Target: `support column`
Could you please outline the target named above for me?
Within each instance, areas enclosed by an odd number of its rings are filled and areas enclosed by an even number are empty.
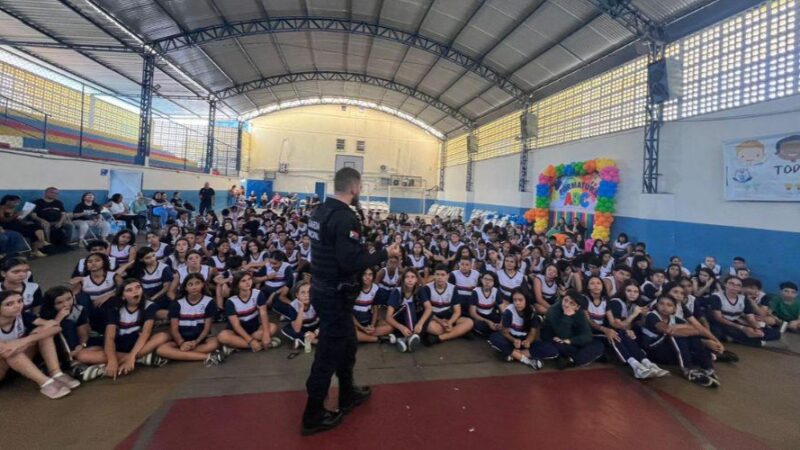
[[[658,193],[658,179],[660,175],[658,170],[659,160],[660,138],[660,131],[663,124],[663,97],[657,99],[654,93],[654,84],[648,79],[648,95],[646,107],[646,122],[644,138],[643,172],[642,177],[643,183],[642,188],[642,192],[652,194]],[[648,63],[652,64],[664,59],[665,44],[652,40],[649,44]]]
[[[214,97],[209,100],[209,110],[208,119],[207,136],[206,159],[205,169],[207,173],[212,173],[213,169],[214,151],[214,145],[215,141],[214,137],[215,131],[215,120],[217,105],[217,101]]]
[[[527,192],[528,176],[529,144],[529,140],[531,136],[528,135],[527,129],[524,125],[523,118],[529,111],[530,103],[526,101],[520,119],[520,137],[522,145],[520,154],[519,171],[518,192]]]
[[[243,136],[244,122],[242,121],[238,121],[237,138],[237,144],[236,163],[235,167],[238,177],[238,174],[241,170],[243,140]]]
[[[475,136],[474,130],[470,130],[470,133],[468,137],[467,148],[467,153],[466,180],[466,184],[465,188],[466,192],[473,192],[473,186],[474,155],[477,153],[478,149],[477,136]],[[473,145],[470,145],[470,140],[474,140]]]
[[[152,107],[153,85],[156,55],[151,53],[146,53],[143,58],[143,66],[140,101],[140,111],[139,138],[135,160],[135,164],[140,165],[145,165],[146,161],[150,154],[150,145],[152,121]]]
[[[439,191],[443,192],[445,188],[445,180],[446,158],[446,149],[447,145],[445,140],[444,142],[440,143],[440,160],[439,165],[440,163],[439,172]]]

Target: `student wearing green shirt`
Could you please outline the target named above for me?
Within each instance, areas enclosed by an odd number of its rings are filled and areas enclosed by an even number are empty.
[[[774,297],[770,303],[770,307],[772,314],[782,320],[781,331],[789,330],[795,332],[800,332],[800,304],[797,300],[798,288],[797,284],[790,282],[784,282],[779,285],[780,291],[780,295]]]
[[[558,358],[557,367],[563,369],[568,367],[589,365],[601,356],[604,352],[604,345],[598,340],[593,339],[591,326],[586,315],[579,311],[586,306],[587,299],[576,290],[568,290],[561,300],[552,306],[548,311],[541,328],[541,340],[535,343],[532,349],[534,358],[541,359]]]

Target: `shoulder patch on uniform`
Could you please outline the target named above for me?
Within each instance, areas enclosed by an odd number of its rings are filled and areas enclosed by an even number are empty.
[[[349,238],[359,241],[360,241],[360,235],[357,231],[353,230],[351,230],[349,234]]]

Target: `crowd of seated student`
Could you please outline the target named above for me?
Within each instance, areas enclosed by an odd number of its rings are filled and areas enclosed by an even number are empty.
[[[353,321],[359,343],[389,343],[403,353],[461,338],[481,337],[507,361],[516,361],[538,370],[550,359],[559,369],[588,365],[605,356],[628,366],[636,379],[666,376],[669,372],[660,366],[675,366],[686,379],[705,387],[720,386],[714,364],[739,360],[728,348],[729,342],[754,347],[778,345],[783,333],[800,331],[800,312],[796,283],[783,282],[778,295],[767,295],[742,258],[736,258],[729,270],[723,270],[713,257],[707,257],[691,272],[677,255],[664,262],[665,271],[646,252],[645,243],[631,243],[623,233],[613,242],[578,245],[585,230],[575,224],[565,234],[537,235],[513,224],[506,227],[392,215],[382,219],[378,213],[366,216],[364,240],[371,252],[398,241],[406,252],[402,258],[391,258],[381,267],[367,268],[359,277],[360,289],[353,299]],[[152,228],[141,243],[125,228],[106,241],[100,228],[98,238],[85,244],[88,255],[76,262],[69,285],[41,289],[26,259],[8,255],[0,263],[0,380],[12,370],[37,383],[45,396],[58,399],[93,378],[128,376],[140,366],[160,367],[169,361],[201,361],[208,366],[220,364],[235,352],[271,351],[286,341],[292,349],[311,351],[316,342],[319,320],[310,297],[310,247],[304,210],[225,209],[220,218],[211,212],[180,220],[160,194],[156,200],[164,226]],[[78,233],[97,225],[98,206],[88,192],[75,209],[86,225],[78,224]],[[57,214],[38,216],[57,225]]]

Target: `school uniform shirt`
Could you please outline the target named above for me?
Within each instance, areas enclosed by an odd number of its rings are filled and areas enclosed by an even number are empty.
[[[571,260],[573,259],[581,253],[579,246],[575,245],[574,245],[570,248],[566,247],[568,246],[563,246],[561,247],[563,251],[564,255],[564,259]]]
[[[608,294],[612,296],[616,294],[618,290],[617,282],[613,276],[605,276],[607,277],[602,277],[603,280],[607,280],[609,281],[611,285],[611,289],[607,289]]]
[[[76,265],[73,271],[71,276],[74,278],[83,276],[86,268],[85,264],[86,262],[86,258],[81,258]],[[114,271],[117,269],[118,265],[117,259],[113,257],[109,257],[110,271]]]
[[[613,250],[612,254],[616,257],[620,257],[626,253],[631,244],[630,242],[621,243],[617,241],[615,241],[613,245]]]
[[[492,288],[487,296],[481,287],[477,287],[472,291],[470,304],[476,306],[476,312],[483,317],[488,318],[497,312],[499,305],[499,301],[498,296],[499,292],[497,288],[493,287]]]
[[[205,326],[206,319],[215,317],[217,313],[217,306],[211,297],[207,296],[203,296],[197,303],[191,303],[186,297],[170,303],[168,319],[174,319],[178,320],[178,325],[179,333],[184,340],[195,340],[202,332]]]
[[[190,273],[199,273],[202,277],[204,281],[209,281],[209,277],[211,269],[211,267],[206,265],[201,265],[199,272],[189,272],[188,267],[184,267],[177,270],[178,277],[179,283],[183,284],[183,282]]]
[[[310,262],[311,260],[311,247],[309,244],[308,248],[304,248],[301,243],[298,247],[300,258]]]
[[[518,339],[525,339],[530,331],[530,326],[526,326],[526,320],[513,305],[505,309],[501,317],[501,325],[508,330],[511,335]]]
[[[724,292],[717,292],[709,297],[708,302],[710,309],[714,310],[721,311],[723,317],[730,321],[737,321],[744,315],[754,313],[751,302],[747,301],[745,296],[740,294],[732,301],[728,299]]]
[[[225,270],[227,258],[223,259],[219,258],[219,256],[215,255],[210,258],[210,260],[211,264],[219,271]]]
[[[459,241],[459,242],[455,244],[450,241],[448,241],[448,250],[450,255],[457,254],[464,245],[463,243]]]
[[[247,262],[254,263],[263,263],[268,259],[267,257],[267,253],[266,251],[262,251],[257,255],[248,254],[246,258]]]
[[[421,293],[417,293],[408,297],[404,295],[400,288],[391,290],[388,301],[388,305],[392,307],[394,311],[393,318],[398,322],[413,330],[413,328],[417,323],[419,315],[418,314],[423,308],[425,303],[431,303],[428,299],[424,297]]]
[[[481,252],[480,248],[475,248],[474,250],[475,258],[479,261],[486,261],[488,251],[485,247]]]
[[[427,265],[427,258],[423,255],[418,256],[420,257],[416,257],[412,254],[409,254],[406,259],[406,266],[414,269],[418,271],[424,269]]]
[[[470,270],[469,274],[465,274],[460,270],[455,270],[450,273],[449,279],[449,283],[455,285],[457,295],[467,298],[471,296],[473,290],[477,287],[480,276],[479,272],[475,270]]]
[[[652,300],[654,300],[658,297],[658,293],[662,290],[663,285],[661,286],[657,286],[650,281],[645,281],[641,286],[642,295]]]
[[[540,280],[541,287],[541,291],[543,299],[550,305],[552,305],[556,302],[558,294],[558,283],[556,280],[552,280],[552,282],[548,283],[546,278],[543,274],[539,274],[535,277]]]
[[[173,254],[172,254],[167,257],[166,262],[172,270],[174,272],[178,271],[179,269],[187,267],[186,266],[186,261],[184,260],[183,262],[179,262],[178,259],[177,255]]]
[[[78,328],[89,323],[88,308],[75,303],[72,308],[69,315],[68,315],[61,321],[62,335],[65,339],[69,348],[73,349],[77,348],[80,344],[77,332]]]
[[[252,332],[256,330],[260,324],[260,319],[258,307],[266,305],[267,301],[267,297],[260,291],[253,289],[248,298],[243,299],[238,296],[231,296],[225,301],[224,308],[226,317],[237,316],[243,328]],[[232,328],[229,323],[230,330]]]
[[[512,290],[522,285],[524,280],[524,272],[518,271],[512,276],[507,273],[505,269],[496,271],[499,285],[499,289],[505,297],[510,299]]]
[[[604,278],[610,275],[613,271],[613,267],[615,263],[613,259],[609,259],[609,260],[605,265],[601,265],[600,270],[600,278]]]
[[[524,260],[526,267],[529,267],[531,273],[538,274],[542,273],[544,264],[544,258],[539,258],[538,262],[534,265],[532,258],[529,257]]]
[[[289,304],[290,308],[286,308],[284,315],[292,321],[297,319],[298,316],[302,314],[302,326],[301,331],[303,333],[314,330],[319,327],[319,317],[313,306],[309,303],[307,311],[300,300],[295,299]]]
[[[290,288],[293,284],[293,272],[291,267],[287,262],[282,262],[280,266],[276,271],[271,264],[268,264],[263,267],[260,272],[261,276],[268,276],[275,275],[275,278],[266,280],[264,283],[264,287],[269,288],[270,291],[274,291],[284,286],[289,286]]]
[[[607,308],[612,313],[613,317],[617,319],[622,321],[626,320],[629,316],[631,311],[625,301],[619,298],[613,298],[608,301]]]
[[[162,262],[158,262],[155,269],[149,273],[145,267],[142,275],[139,280],[142,284],[143,289],[149,298],[151,298],[163,288],[164,284],[172,282],[174,278],[174,274],[171,268]]]
[[[439,317],[448,317],[452,312],[452,308],[456,303],[454,299],[456,291],[455,285],[448,282],[442,291],[437,290],[434,282],[432,282],[423,287],[423,298],[430,302],[434,314]]]
[[[153,251],[156,257],[159,261],[163,261],[171,252],[171,246],[165,243],[160,242],[157,248],[150,247]]]
[[[115,276],[114,272],[107,272],[104,279],[99,283],[95,283],[92,279],[90,275],[84,276],[82,279],[82,287],[81,291],[93,301],[102,296],[114,291],[116,288],[114,277]]]
[[[721,270],[721,266],[719,265],[715,265],[713,269],[710,269],[715,275],[715,276],[718,280],[720,278]],[[708,269],[710,268],[704,263],[701,263],[699,267]]]
[[[237,239],[232,241],[229,241],[230,247],[232,252],[238,256],[242,257],[246,256],[245,255],[243,247],[243,241],[241,237]]]
[[[23,338],[29,334],[35,327],[34,322],[37,318],[34,314],[27,312],[23,312],[16,316],[12,324],[6,329],[0,327],[0,342],[7,342]]]
[[[110,250],[109,258],[115,258],[116,264],[121,265],[125,265],[130,261],[130,257],[131,251],[133,247],[130,245],[126,245],[121,249],[115,245],[111,245]]]
[[[296,269],[299,261],[299,251],[296,249],[291,252],[291,254],[287,254],[287,263],[293,268],[291,269]]]
[[[657,329],[657,325],[664,319],[657,311],[650,311],[645,318],[644,325],[641,330],[647,347],[654,347],[662,343],[667,335]],[[685,320],[672,315],[667,318],[668,325],[685,324]]]
[[[23,311],[32,311],[33,308],[41,306],[43,298],[41,289],[37,283],[27,281],[23,281],[23,288],[22,292],[23,304]],[[0,292],[4,290],[1,282],[0,284]]]
[[[598,325],[607,326],[606,313],[608,306],[608,301],[604,298],[602,298],[599,304],[595,304],[588,296],[585,296],[587,301],[587,312],[589,317],[591,321]]]
[[[695,305],[696,297],[692,295],[687,297],[685,302],[681,303],[677,309],[676,307],[675,316],[685,320],[695,315]]]
[[[399,268],[395,269],[394,274],[389,274],[388,269],[384,267],[379,270],[378,274],[383,273],[384,275],[382,279],[378,284],[381,289],[390,290],[399,287],[400,281],[400,272]]]
[[[372,318],[372,308],[374,301],[379,289],[376,284],[373,284],[367,291],[361,290],[355,300],[353,308],[354,314],[359,322],[363,324],[369,323]]]

